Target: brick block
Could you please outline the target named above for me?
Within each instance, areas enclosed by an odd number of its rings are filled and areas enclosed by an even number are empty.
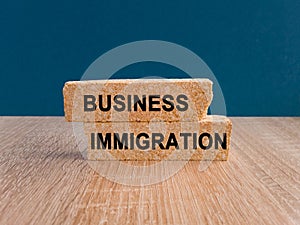
[[[84,123],[84,130],[88,139],[87,160],[111,160],[134,161],[149,161],[172,160],[227,160],[229,151],[232,125],[231,121],[226,116],[208,116],[197,122],[119,122],[97,123]]]
[[[212,82],[207,79],[125,79],[123,80],[105,80],[83,81],[76,81],[66,82],[63,89],[65,117],[67,121],[97,122],[124,121],[197,121],[202,119],[206,116],[208,108],[212,100]]]

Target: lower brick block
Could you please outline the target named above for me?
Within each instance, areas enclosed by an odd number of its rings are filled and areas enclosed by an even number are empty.
[[[129,122],[109,122],[103,123],[99,122],[93,123],[84,123],[84,129],[88,139],[87,160],[111,160],[134,161],[150,161],[173,160],[227,160],[229,152],[232,124],[230,120],[224,116],[209,116],[197,122]]]

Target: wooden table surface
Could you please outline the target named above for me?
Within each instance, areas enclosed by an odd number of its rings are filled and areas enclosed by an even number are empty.
[[[233,130],[230,157],[229,161],[219,162],[213,162],[203,173],[198,170],[199,162],[190,162],[174,176],[160,183],[141,187],[118,184],[104,178],[94,171],[82,157],[73,134],[71,123],[64,122],[63,117],[0,117],[0,129],[0,224],[120,224],[281,224],[300,224],[300,166],[300,118],[232,118],[233,124]]]

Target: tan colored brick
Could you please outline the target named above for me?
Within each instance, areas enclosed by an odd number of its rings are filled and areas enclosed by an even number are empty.
[[[84,123],[84,129],[88,139],[87,159],[92,160],[113,160],[136,161],[149,161],[172,160],[227,160],[229,151],[232,125],[231,121],[226,116],[207,116],[207,117],[197,122],[119,122],[97,123]],[[152,138],[154,133],[159,133],[163,134],[162,146],[166,148],[168,139],[173,132],[178,142],[179,150],[174,146],[172,146],[167,149],[162,149],[157,142],[153,149],[152,146]],[[141,151],[134,141],[134,146],[130,146],[130,133],[133,133],[135,137],[135,141],[138,134],[144,133],[148,134],[149,139],[143,137],[140,139],[140,143],[144,144],[143,140],[149,141],[149,148]],[[122,137],[122,134],[127,133],[128,135],[128,149],[120,148],[114,148],[114,133]],[[106,145],[106,150],[102,146],[102,142],[100,142],[100,148],[97,147],[97,133],[101,133],[104,138],[106,134],[111,137],[111,146]],[[201,148],[198,142],[200,134],[204,134],[205,133],[211,134],[212,140],[210,143],[208,137],[204,137],[201,142],[205,146],[212,142],[211,148],[205,150]],[[179,135],[182,134],[192,133],[187,142],[186,141],[187,146],[184,146],[184,138]],[[193,133],[197,133],[196,138],[198,148],[194,149]],[[216,132],[221,138],[218,142],[215,136]],[[226,134],[226,138],[224,138],[223,134]],[[93,132],[94,138],[91,137]],[[222,143],[227,146],[221,145]]]
[[[130,79],[124,80],[112,80],[76,81],[66,82],[63,90],[64,98],[64,105],[65,117],[67,121],[99,122],[120,121],[197,121],[205,117],[209,106],[212,100],[212,82],[207,79]],[[106,112],[100,110],[98,106],[95,111],[89,112],[84,111],[84,95],[91,95],[96,97],[96,105],[99,106],[99,95],[103,95],[103,106],[106,107],[108,95],[111,95],[112,106],[123,107],[120,105],[115,105],[114,101],[115,95],[120,95],[124,96],[125,110],[120,112],[117,111],[113,108]],[[138,106],[135,111],[133,105],[129,108],[127,103],[129,94],[130,96],[137,95],[141,100],[144,94],[146,98],[146,111],[144,111]],[[170,111],[164,110],[163,105],[166,107],[171,107],[171,105],[163,103],[163,97],[170,94],[174,99],[172,101],[174,105],[174,110]],[[159,100],[159,104],[154,104],[154,108],[158,108],[160,111],[149,111],[149,95],[158,95],[160,98],[154,98],[155,101]],[[185,107],[179,97],[183,95],[188,96],[186,101],[188,105],[187,110],[181,111],[175,107]],[[170,97],[164,99],[171,101]]]

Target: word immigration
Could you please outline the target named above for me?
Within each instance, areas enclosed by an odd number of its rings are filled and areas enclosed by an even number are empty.
[[[107,134],[99,133],[91,133],[90,138],[90,146],[92,150],[98,149],[115,150],[125,150],[123,149],[133,150],[137,149],[142,150],[155,150],[158,148],[163,150],[176,149],[196,149],[200,148],[204,150],[213,149],[219,149],[219,145],[223,149],[227,149],[227,134],[225,133],[220,134],[216,133],[212,134],[204,132],[205,133],[179,133],[179,135],[174,133],[170,133],[165,136],[161,133],[151,133],[150,135],[146,133],[140,133],[135,135],[134,133],[105,133]]]

